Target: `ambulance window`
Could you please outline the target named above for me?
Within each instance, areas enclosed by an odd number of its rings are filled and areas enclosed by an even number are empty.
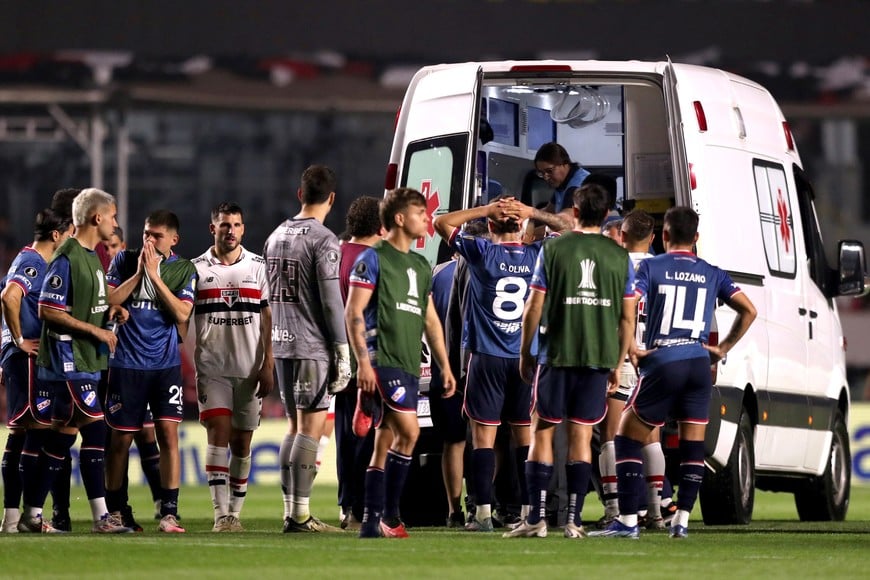
[[[794,278],[796,274],[796,263],[794,232],[794,222],[790,198],[784,168],[779,165],[757,160],[753,163],[762,234],[767,262],[772,275],[789,278]]]
[[[819,229],[813,202],[814,194],[812,187],[802,170],[794,165],[795,180],[802,225],[806,248],[806,258],[810,275],[814,282],[827,297],[833,295],[827,291],[829,270]]]
[[[415,188],[427,198],[427,212],[430,219],[444,213],[462,208],[465,189],[463,182],[465,168],[468,134],[458,134],[417,141],[408,145],[405,156],[405,161],[400,186]],[[434,264],[438,258],[439,238],[434,233],[421,241],[416,248]]]

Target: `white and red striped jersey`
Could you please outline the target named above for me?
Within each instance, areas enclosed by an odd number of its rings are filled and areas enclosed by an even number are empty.
[[[211,248],[193,261],[198,275],[194,315],[196,337],[195,362],[198,375],[247,378],[257,374],[263,363],[265,352],[261,319],[262,309],[268,308],[269,286],[263,257],[243,249],[238,260],[230,265],[224,265],[215,257]]]

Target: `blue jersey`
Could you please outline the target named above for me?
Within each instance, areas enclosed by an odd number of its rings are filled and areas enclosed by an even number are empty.
[[[450,245],[467,260],[470,276],[464,332],[467,338],[467,347],[471,352],[505,358],[518,358],[521,345],[521,332],[523,311],[535,265],[541,246],[540,242],[528,245],[517,243],[498,244],[484,238],[463,235],[457,228],[450,239]]]
[[[636,295],[646,297],[645,309],[647,316],[646,330],[643,341],[646,348],[655,351],[641,361],[641,367],[709,355],[701,345],[707,343],[717,299],[725,301],[741,291],[726,272],[708,263],[689,252],[679,251],[665,254],[643,260],[639,265],[635,282]]]
[[[48,264],[36,250],[29,246],[23,249],[13,261],[3,284],[3,288],[9,284],[15,284],[21,288],[23,292],[19,317],[19,322],[23,338],[39,340],[42,324],[38,317],[38,300]],[[11,339],[5,318],[2,325],[2,356],[3,360],[18,349]]]
[[[178,335],[174,318],[150,298],[140,283],[123,304],[130,316],[126,323],[118,327],[118,343],[114,354],[110,356],[108,367],[147,370],[158,370],[170,368],[181,364]],[[107,283],[110,288],[118,288],[127,278],[122,277],[121,272],[129,272],[134,275],[137,267],[131,264],[125,267],[125,261],[137,259],[137,254],[125,251],[117,253],[110,266],[107,275]],[[191,275],[184,285],[175,295],[180,300],[193,304],[194,298],[196,272],[191,268]],[[178,256],[173,253],[166,260],[167,264],[178,260]]]
[[[67,305],[73,298],[71,269],[69,258],[65,255],[59,255],[48,264],[38,302],[40,306],[70,312],[71,308]],[[77,380],[88,380],[99,381],[100,373],[85,372],[76,370],[74,360],[72,342],[67,340],[55,340],[50,342],[53,347],[50,353],[51,361],[51,368],[38,366],[38,378],[42,380],[58,381]]]
[[[445,324],[448,312],[449,299],[452,288],[457,261],[451,260],[438,265],[433,269],[432,288],[431,292],[434,306],[443,327],[444,323]]]

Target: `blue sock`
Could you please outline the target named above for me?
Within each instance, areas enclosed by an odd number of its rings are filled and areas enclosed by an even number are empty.
[[[12,508],[17,509],[20,507],[22,491],[21,478],[19,471],[19,466],[26,436],[26,431],[21,431],[17,432],[10,432],[8,435],[5,448],[0,466],[4,488],[4,508]]]
[[[705,450],[703,441],[692,441],[680,440],[679,447],[681,461],[680,466],[680,482],[677,494],[677,505],[678,509],[692,512],[701,484],[705,470],[704,461]]]
[[[160,497],[161,501],[161,508],[160,515],[163,516],[170,515],[177,516],[177,511],[179,492],[179,488],[169,489],[162,488]]]
[[[373,467],[369,467],[365,476],[364,509],[362,523],[377,525],[383,514],[385,499],[385,484],[384,471],[379,468]]]
[[[472,450],[472,476],[474,480],[474,487],[476,491],[476,503],[479,505],[492,505],[492,491],[493,477],[495,469],[495,451],[491,448],[481,448]]]
[[[42,430],[43,444],[35,468],[31,474],[22,473],[22,480],[24,499],[26,505],[39,508],[43,507],[49,491],[55,479],[63,474],[63,466],[65,458],[69,456],[69,451],[76,439],[76,434],[65,434],[51,430]],[[29,480],[30,475],[34,477],[34,481]]]
[[[553,473],[553,465],[531,461],[527,461],[525,465],[526,477],[530,500],[531,509],[527,518],[527,523],[534,525],[541,521],[546,515],[546,495],[550,480]]]
[[[51,487],[51,493],[54,510],[60,512],[68,512],[70,507],[70,489],[72,473],[72,460],[69,448],[55,477]]]
[[[530,503],[529,492],[526,479],[524,476],[525,464],[528,458],[529,446],[522,446],[515,449],[515,458],[520,490],[520,497],[521,505],[529,505]]]
[[[82,437],[79,454],[79,468],[88,499],[93,499],[105,497],[105,478],[104,463],[106,431],[106,425],[101,419],[87,424],[80,428],[80,433]]]
[[[566,468],[567,490],[569,498],[569,502],[568,521],[578,525],[582,525],[582,511],[588,489],[592,466],[587,462],[578,461],[567,463]]]
[[[645,480],[643,471],[642,450],[643,443],[618,434],[614,440],[616,464],[618,501],[620,515],[627,515],[636,514],[638,509],[640,489],[645,489]]]
[[[150,488],[153,501],[161,499],[161,488],[159,467],[160,453],[156,441],[150,442],[144,442],[140,447],[137,442],[137,447],[139,454],[141,467]],[[125,483],[127,482],[125,477]]]
[[[390,449],[387,455],[386,465],[384,470],[385,490],[384,518],[394,519],[399,517],[399,509],[400,501],[411,463],[412,457],[402,455]]]

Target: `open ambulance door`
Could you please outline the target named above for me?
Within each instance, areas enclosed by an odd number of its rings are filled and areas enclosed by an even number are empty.
[[[430,222],[427,236],[417,242],[413,249],[423,254],[433,266],[448,256],[446,245],[441,244],[431,222],[438,215],[471,206],[474,201],[475,187],[477,141],[482,71],[478,64],[464,64],[429,72],[415,79],[408,91],[397,128],[396,141],[401,141],[402,152],[398,169],[397,185],[419,190],[427,199],[427,212]]]
[[[684,138],[684,129],[677,89],[677,80],[673,64],[669,59],[663,70],[663,88],[667,119],[668,134],[670,143],[674,191],[676,202],[680,205],[691,205],[691,190],[690,171],[686,155],[686,148]]]

